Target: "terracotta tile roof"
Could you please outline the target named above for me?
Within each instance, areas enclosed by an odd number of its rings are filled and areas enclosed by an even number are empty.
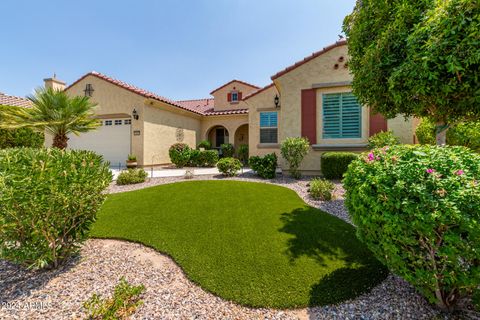
[[[228,110],[214,111],[212,107],[211,109],[204,112],[204,115],[207,116],[227,115],[244,114],[248,114],[248,109],[242,109]]]
[[[212,92],[209,93],[212,94],[221,89],[229,85],[234,82],[238,82],[245,85],[249,86],[253,88],[259,89],[260,87],[257,86],[240,80],[234,79],[212,91]]]
[[[279,72],[272,76],[271,77],[272,81],[273,80],[293,70],[307,62],[337,47],[339,47],[347,44],[347,40],[340,40],[331,45],[326,47],[321,50],[316,52],[300,61],[299,61]]]
[[[175,102],[183,107],[183,108],[191,110],[195,110],[203,114],[204,112],[213,108],[214,106],[214,99],[212,98],[204,98],[206,99],[202,99],[184,100],[177,101]]]
[[[65,90],[67,90],[74,85],[85,78],[90,75],[97,77],[120,87],[142,96],[146,98],[149,98],[163,102],[171,105],[194,113],[201,114],[203,113],[193,108],[189,108],[188,106],[182,105],[172,100],[156,94],[143,89],[137,87],[127,83],[110,77],[95,71],[93,71],[86,74],[68,86]]]
[[[0,92],[0,105],[12,106],[25,107],[31,107],[33,103],[29,100],[25,98],[15,96],[7,95],[3,93]]]
[[[249,99],[250,98],[270,88],[274,86],[274,83],[272,83],[268,85],[248,95],[243,98],[243,100]]]

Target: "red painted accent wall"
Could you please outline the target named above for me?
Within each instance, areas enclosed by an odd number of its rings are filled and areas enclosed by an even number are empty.
[[[384,115],[378,114],[374,114],[372,110],[370,110],[370,117],[369,115],[370,125],[369,136],[371,136],[379,132],[383,131],[387,131],[388,129],[387,119],[382,116]]]
[[[307,137],[311,144],[316,144],[316,97],[316,89],[306,89],[301,91],[301,133],[302,137]]]

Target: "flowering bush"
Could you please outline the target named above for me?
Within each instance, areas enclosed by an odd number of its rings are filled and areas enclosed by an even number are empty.
[[[446,309],[453,309],[457,300],[463,295],[472,293],[480,284],[480,190],[480,156],[463,147],[417,146],[407,146],[403,145],[375,150],[362,156],[351,164],[345,176],[344,185],[346,192],[346,205],[357,228],[357,235],[392,272],[401,276],[413,285],[431,301]]]

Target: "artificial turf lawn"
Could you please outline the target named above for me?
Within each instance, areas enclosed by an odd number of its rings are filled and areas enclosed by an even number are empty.
[[[309,206],[292,190],[274,185],[234,181],[191,181],[158,186],[130,192],[109,195],[99,214],[91,236],[103,238],[117,238],[140,242],[170,255],[183,269],[189,278],[205,289],[223,298],[248,306],[286,308],[331,304],[355,297],[367,291],[385,278],[388,272],[356,238],[354,227],[335,217]]]

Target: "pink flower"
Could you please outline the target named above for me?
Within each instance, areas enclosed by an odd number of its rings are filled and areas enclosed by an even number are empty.
[[[461,175],[465,174],[464,173],[464,171],[462,170],[458,170],[458,172],[457,170],[455,174],[460,176]]]
[[[430,169],[426,169],[426,172],[430,174],[431,174],[435,172],[435,169],[429,168]]]
[[[374,161],[375,159],[375,155],[373,153],[369,153],[368,155],[368,159],[371,161]]]

